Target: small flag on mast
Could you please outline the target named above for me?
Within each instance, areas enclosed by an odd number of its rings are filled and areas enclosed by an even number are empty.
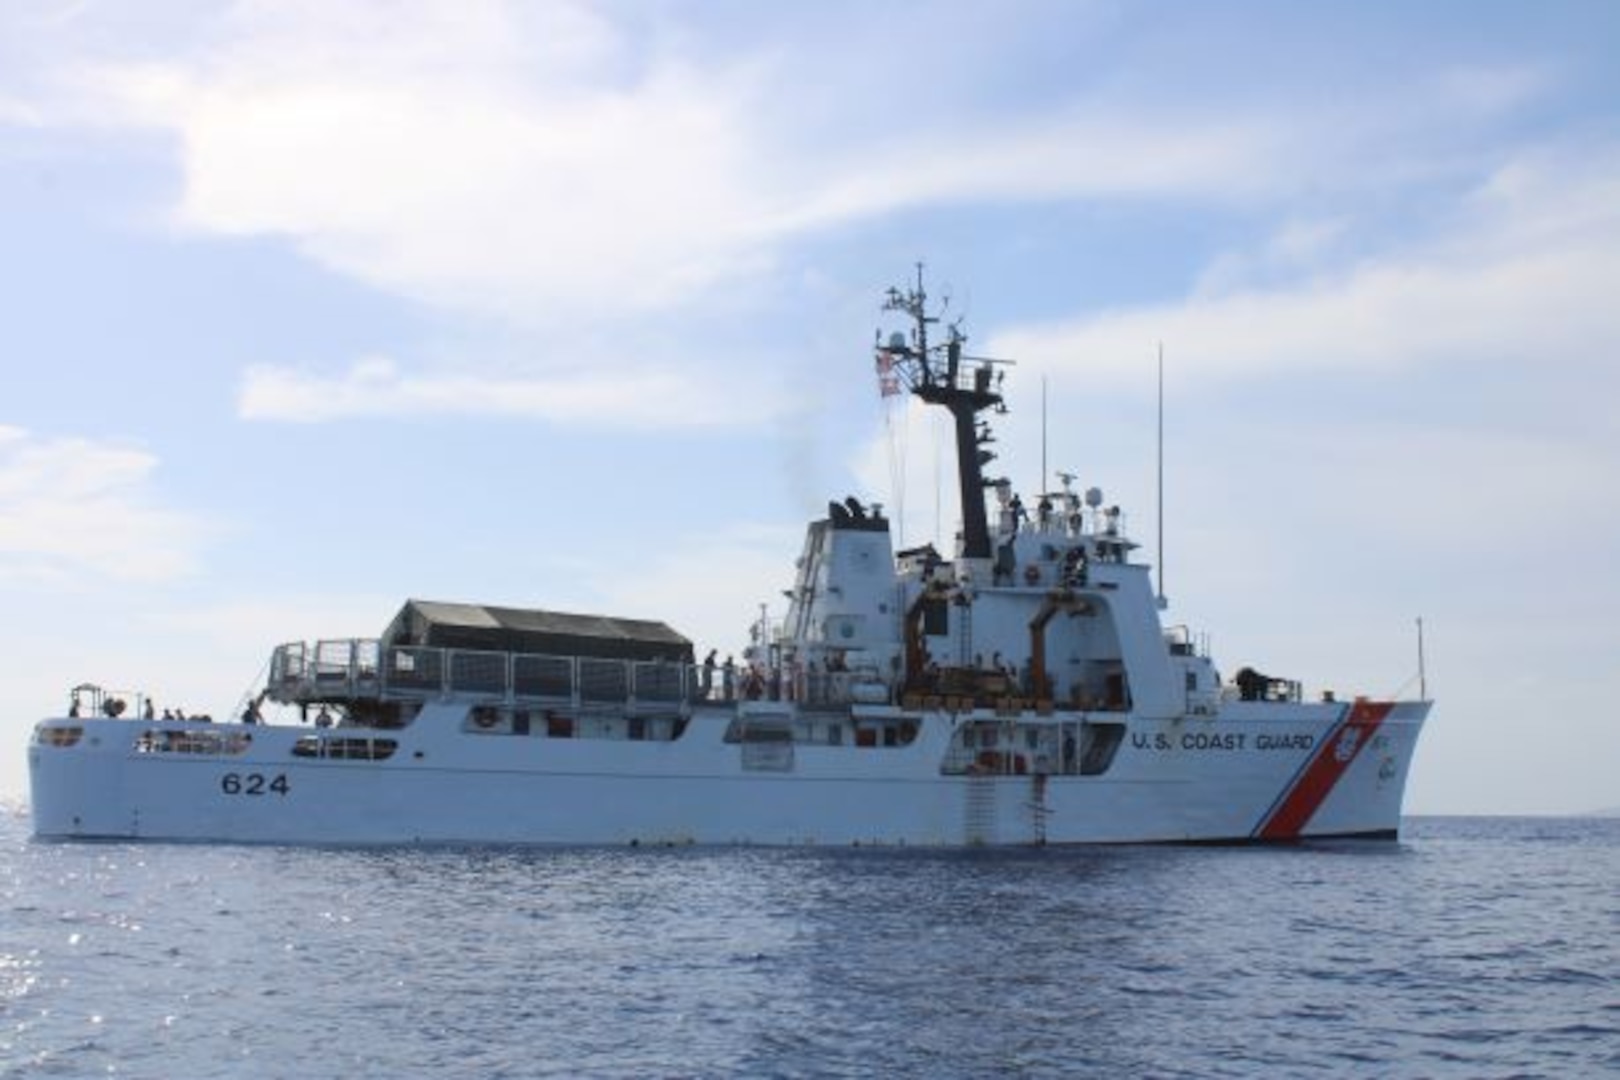
[[[879,347],[876,352],[875,368],[879,377],[880,393],[882,397],[897,396],[901,391],[899,376],[894,373],[894,358],[892,353],[887,349]]]

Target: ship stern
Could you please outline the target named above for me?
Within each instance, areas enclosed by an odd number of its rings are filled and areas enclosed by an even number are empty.
[[[124,772],[128,749],[127,722],[55,718],[37,723],[28,750],[30,785],[30,811],[33,835],[38,839],[130,838],[138,835],[138,822],[124,795]]]

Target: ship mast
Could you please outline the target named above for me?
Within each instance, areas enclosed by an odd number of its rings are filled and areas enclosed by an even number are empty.
[[[983,468],[996,456],[983,445],[991,440],[989,425],[978,420],[978,414],[988,409],[1006,412],[999,388],[1003,373],[994,368],[1011,362],[964,356],[961,348],[967,339],[955,322],[946,326],[946,341],[941,345],[929,345],[929,327],[940,321],[939,316],[928,314],[922,264],[918,262],[916,285],[903,290],[891,287],[886,294],[883,310],[904,312],[913,323],[909,340],[899,332],[879,344],[880,359],[901,375],[911,392],[927,404],[943,406],[954,419],[962,525],[962,557],[972,559],[989,559],[992,551],[983,489],[997,482],[984,479]]]

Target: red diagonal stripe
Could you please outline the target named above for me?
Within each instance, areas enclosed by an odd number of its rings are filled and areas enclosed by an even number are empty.
[[[1359,700],[1354,703],[1345,722],[1334,730],[1317,750],[1314,757],[1255,835],[1262,839],[1287,839],[1297,837],[1394,707],[1394,703]]]

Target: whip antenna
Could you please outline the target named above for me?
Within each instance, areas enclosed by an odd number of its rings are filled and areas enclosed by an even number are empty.
[[[1163,346],[1161,341],[1158,347],[1157,443],[1157,478],[1158,556],[1157,560],[1158,590],[1157,601],[1162,611],[1167,605],[1164,587],[1165,544],[1164,539],[1164,371]]]

